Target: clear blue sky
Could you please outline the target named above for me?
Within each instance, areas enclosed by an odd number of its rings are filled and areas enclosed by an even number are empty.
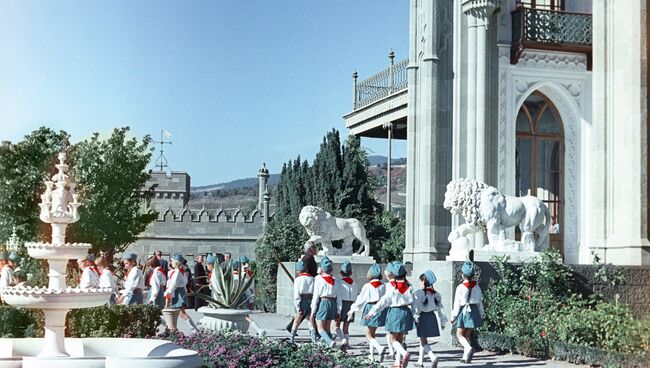
[[[351,110],[351,74],[356,67],[362,80],[388,66],[388,49],[394,48],[398,61],[408,56],[408,0],[296,0],[144,1],[39,1],[11,0],[0,2],[0,140],[15,141],[41,125],[68,131],[76,142],[89,137],[92,132],[109,133],[113,127],[128,125],[136,136],[151,134],[158,139],[161,128],[172,132],[173,146],[167,150],[171,169],[189,171],[193,185],[206,185],[255,175],[262,162],[266,161],[272,172],[279,172],[283,162],[298,155],[312,160],[326,131],[335,126],[347,137],[342,115]],[[363,144],[374,154],[386,154],[386,140],[364,139]],[[395,157],[406,156],[405,142],[398,142]]]

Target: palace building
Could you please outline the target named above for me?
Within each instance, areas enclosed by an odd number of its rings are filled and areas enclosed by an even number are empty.
[[[560,250],[567,264],[589,264],[596,252],[607,262],[622,265],[650,265],[650,199],[648,147],[648,1],[564,0],[410,0],[409,41],[409,59],[395,61],[391,53],[389,68],[361,81],[355,72],[352,111],[343,116],[351,133],[360,136],[407,140],[407,233],[404,261],[445,259],[450,247],[447,237],[451,229],[464,221],[451,216],[442,206],[447,183],[455,178],[474,178],[496,187],[503,193],[517,196],[532,195],[544,200],[551,212],[551,246]],[[482,234],[472,238],[474,248],[486,242]]]

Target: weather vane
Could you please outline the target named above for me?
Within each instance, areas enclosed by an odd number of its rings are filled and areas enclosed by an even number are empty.
[[[164,144],[172,144],[171,140],[169,141],[165,141],[165,138],[169,139],[173,136],[171,133],[165,130],[161,130],[161,136],[160,141],[154,141],[154,143],[160,144],[160,153],[156,160],[156,165],[162,172],[166,168],[168,168],[168,162],[164,154]]]

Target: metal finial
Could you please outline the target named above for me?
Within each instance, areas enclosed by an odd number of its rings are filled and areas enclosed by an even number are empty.
[[[358,78],[358,74],[356,70],[357,69],[355,69],[352,75],[353,79],[357,80],[356,79]]]
[[[389,54],[389,58],[391,62],[391,64],[392,64],[395,57],[395,54],[392,48],[391,47]]]

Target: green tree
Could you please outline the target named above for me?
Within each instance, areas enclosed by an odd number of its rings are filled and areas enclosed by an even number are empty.
[[[5,140],[0,146],[0,241],[5,241],[11,236],[12,230],[15,226],[19,238],[25,240],[45,240],[49,232],[49,227],[44,226],[38,216],[40,211],[38,205],[44,186],[44,180],[54,174],[57,153],[69,146],[69,135],[63,131],[56,132],[46,127],[41,127],[14,144]]]
[[[115,128],[109,138],[101,139],[98,133],[94,133],[91,138],[77,143],[71,151],[73,174],[78,184],[82,205],[79,209],[80,219],[69,231],[71,241],[91,243],[94,251],[103,251],[111,255],[116,252],[122,252],[127,248],[155,217],[155,213],[142,211],[142,201],[139,193],[149,176],[145,170],[151,159],[151,139],[148,135],[140,139],[128,137],[129,127]]]

